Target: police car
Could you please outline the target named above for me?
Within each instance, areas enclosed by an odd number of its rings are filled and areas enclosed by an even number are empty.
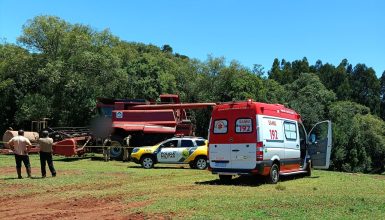
[[[173,137],[153,146],[140,147],[134,148],[131,154],[131,158],[135,163],[140,164],[143,168],[148,169],[153,168],[154,164],[158,163],[175,164],[189,164],[191,168],[194,168],[202,170],[207,168],[207,147],[208,141],[204,139],[199,137],[194,137],[186,136],[184,137]]]

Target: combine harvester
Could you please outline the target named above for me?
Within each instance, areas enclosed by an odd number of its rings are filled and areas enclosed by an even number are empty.
[[[60,132],[56,131],[62,135],[59,141],[54,144],[54,153],[66,156],[82,155],[82,153],[100,151],[103,146],[104,139],[109,138],[111,141],[110,153],[112,158],[117,159],[121,159],[123,155],[123,147],[127,147],[126,137],[130,137],[129,146],[130,148],[147,145],[153,145],[168,138],[178,135],[182,135],[186,136],[193,135],[193,126],[186,113],[186,109],[201,109],[217,105],[214,103],[181,103],[178,95],[168,94],[164,94],[159,96],[160,100],[159,104],[142,99],[112,99],[98,98],[97,108],[100,119],[93,123],[90,132],[77,132],[70,134],[61,130]]]

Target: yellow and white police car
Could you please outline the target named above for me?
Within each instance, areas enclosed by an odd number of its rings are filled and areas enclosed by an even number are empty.
[[[201,169],[202,170],[207,168],[207,148],[208,140],[198,137],[194,137],[186,136],[184,137],[173,137],[153,146],[140,147],[134,148],[131,154],[131,159],[136,163],[141,164],[142,168],[148,169],[153,168],[154,164],[158,163],[177,164],[189,164],[191,168]]]

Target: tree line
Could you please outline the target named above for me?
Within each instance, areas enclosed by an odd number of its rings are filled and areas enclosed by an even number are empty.
[[[183,102],[221,102],[250,99],[270,103],[280,103],[294,109],[301,114],[307,130],[318,121],[329,119],[333,121],[333,144],[331,169],[352,172],[385,172],[385,71],[379,79],[374,70],[364,64],[351,64],[345,59],[337,66],[319,60],[312,66],[305,58],[291,62],[275,58],[270,69],[266,73],[261,65],[255,65],[252,69],[242,66],[238,61],[232,61],[227,65],[225,58],[208,56],[205,61],[190,58],[184,55],[175,53],[170,45],[160,47],[121,40],[108,30],[97,31],[89,26],[81,24],[71,24],[57,17],[51,16],[37,16],[24,24],[22,34],[17,40],[17,44],[0,43],[0,95],[3,108],[0,112],[0,131],[3,132],[9,127],[17,128],[29,125],[30,121],[50,117],[50,126],[86,126],[95,115],[96,97],[117,98],[140,98],[153,99],[164,93],[179,94]],[[198,135],[206,136],[210,114],[210,110],[199,110],[191,113],[196,125],[196,131]]]

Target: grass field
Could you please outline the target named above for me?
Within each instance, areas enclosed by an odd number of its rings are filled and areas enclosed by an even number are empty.
[[[0,219],[20,219],[24,218],[41,219],[120,219],[252,219],[267,218],[290,219],[385,219],[385,175],[373,175],[355,174],[321,171],[314,171],[312,177],[285,178],[275,186],[247,177],[236,178],[230,185],[219,184],[218,177],[207,171],[191,170],[188,166],[164,165],[156,165],[154,169],[146,170],[131,162],[125,163],[118,161],[105,162],[96,158],[68,159],[61,157],[55,157],[54,164],[58,174],[56,178],[48,177],[41,180],[38,155],[32,155],[33,178],[16,179],[16,174],[13,156],[0,155]],[[20,203],[20,207],[12,205]],[[23,210],[17,212],[18,207]]]

